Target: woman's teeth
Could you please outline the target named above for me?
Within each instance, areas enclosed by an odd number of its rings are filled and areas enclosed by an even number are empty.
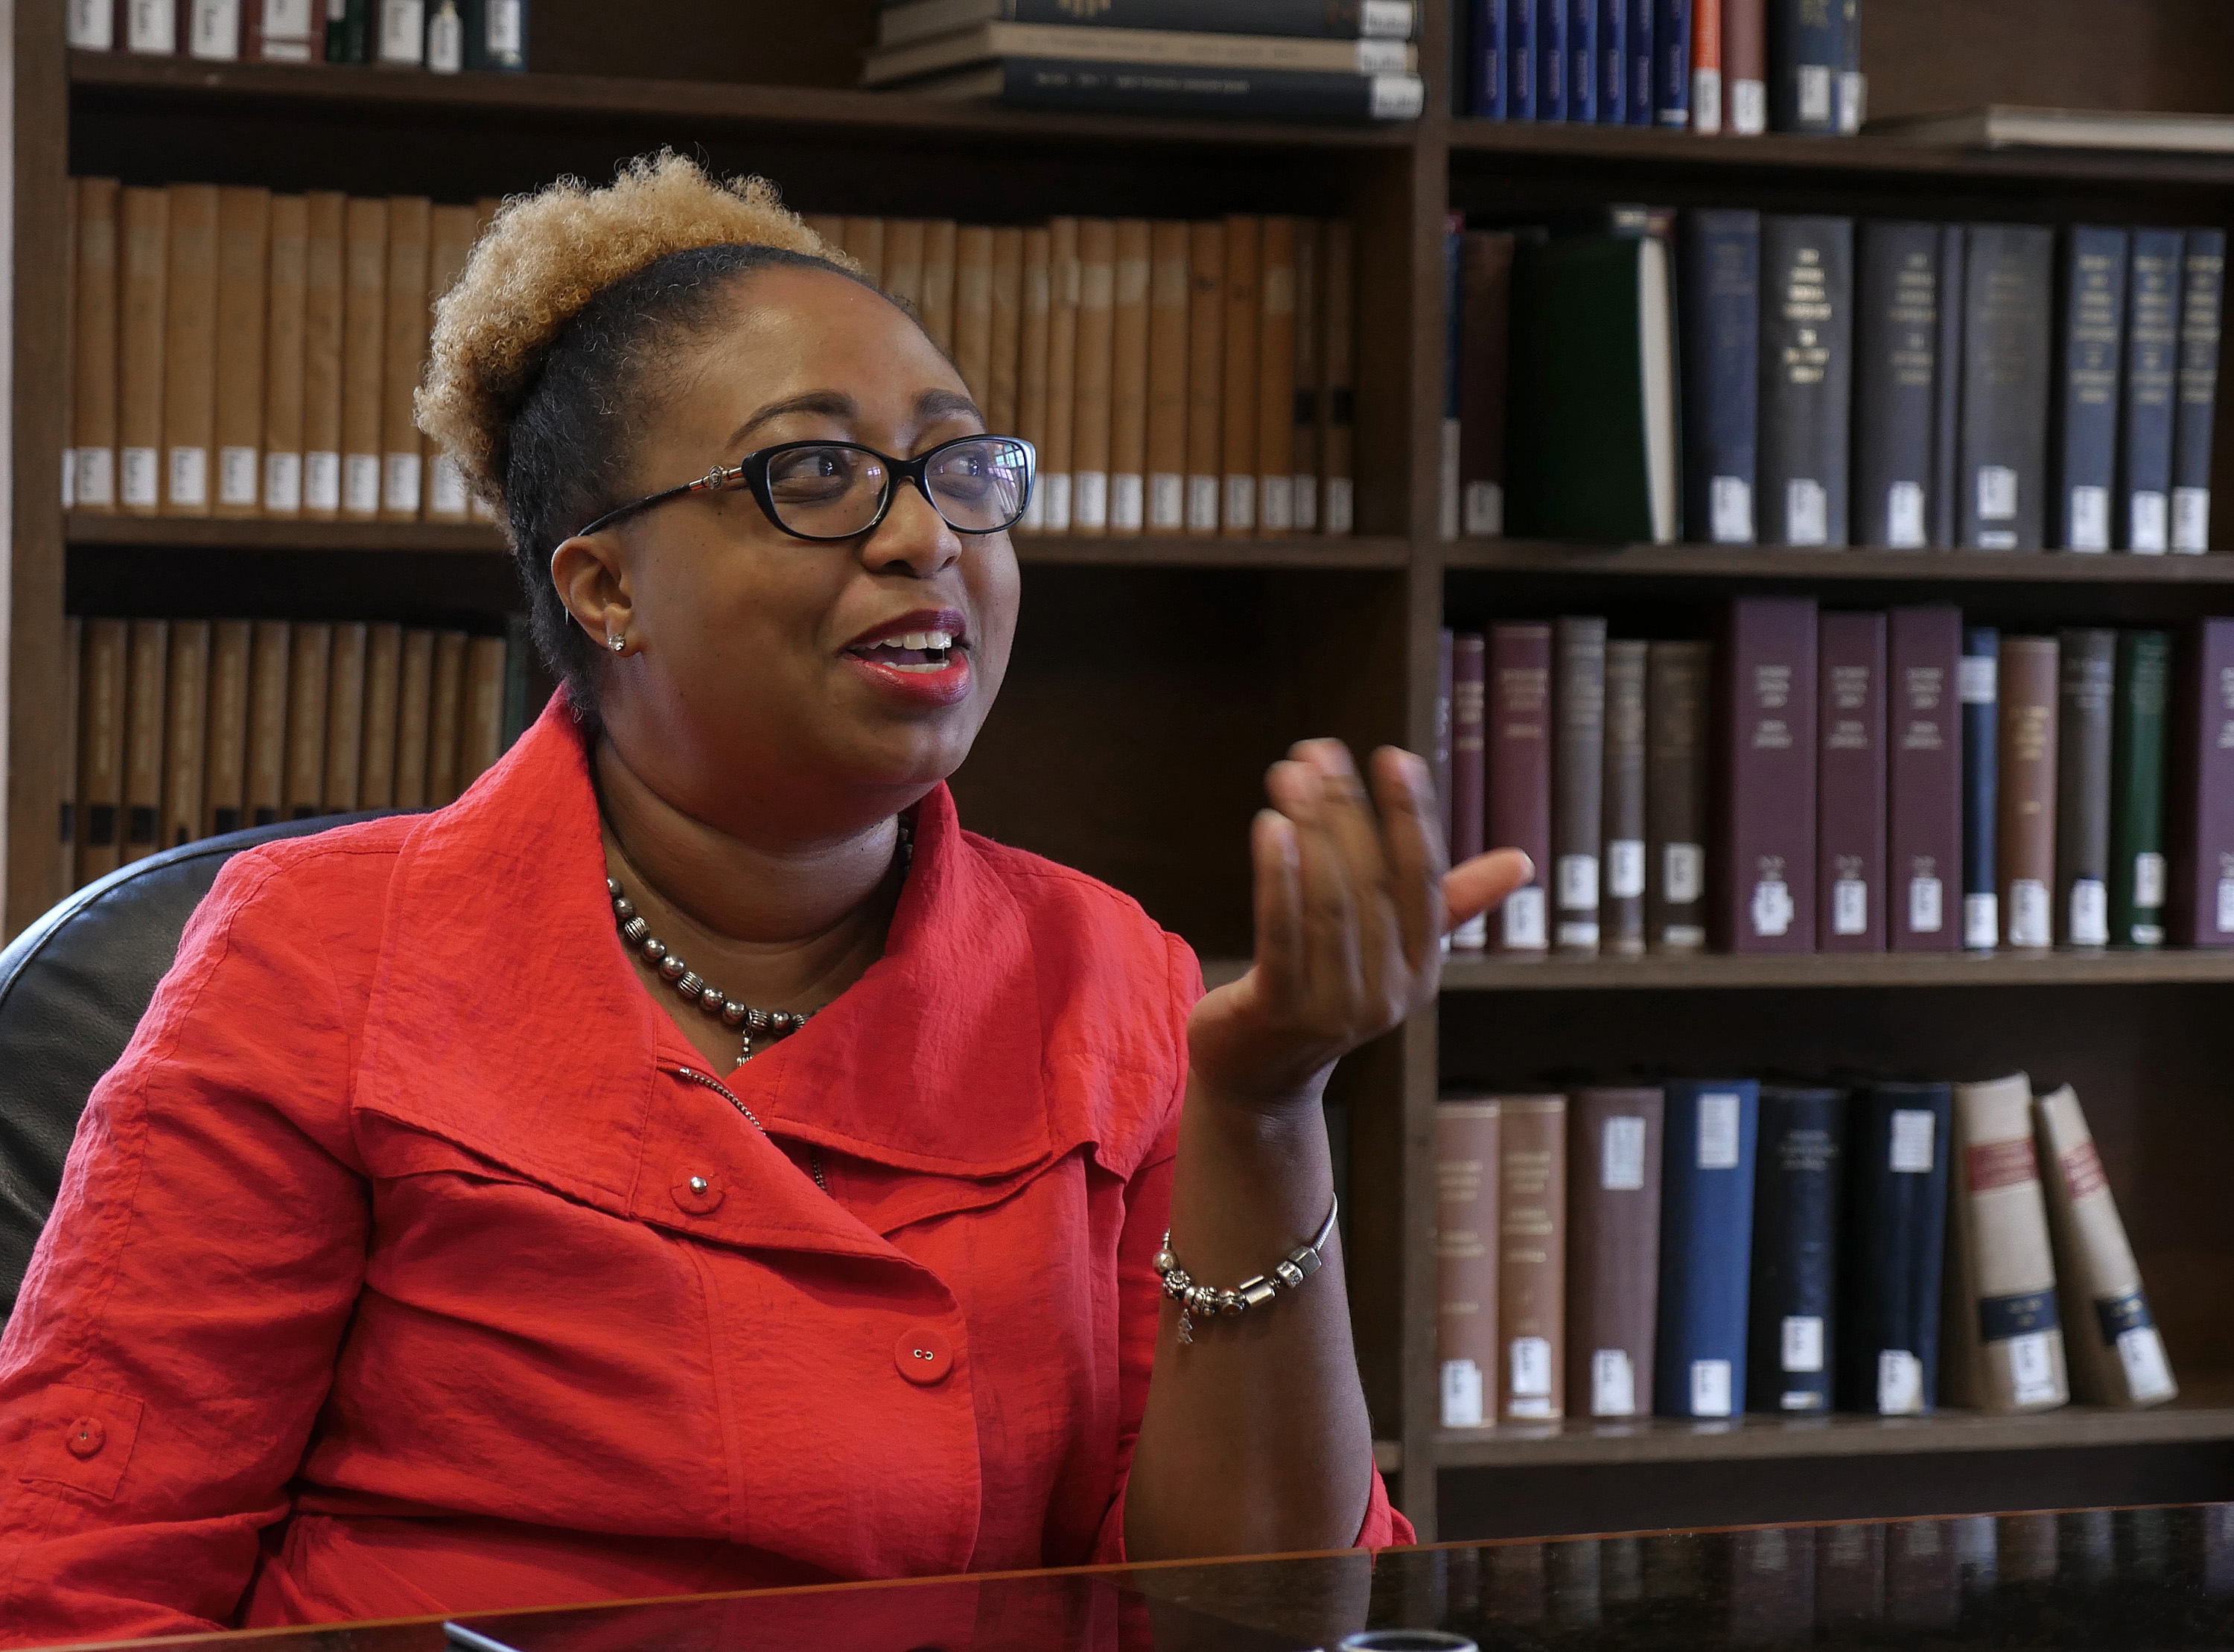
[[[925,673],[945,669],[953,641],[951,634],[939,630],[910,632],[884,638],[858,650],[863,656],[897,670]]]

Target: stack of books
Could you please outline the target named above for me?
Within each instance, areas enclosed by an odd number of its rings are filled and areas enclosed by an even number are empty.
[[[862,82],[866,86],[952,98],[990,98],[1019,105],[1172,116],[1210,114],[1329,123],[1417,118],[1425,102],[1414,38],[1419,17],[1416,0],[1107,0],[1096,9],[1066,0],[900,0],[883,6]]]

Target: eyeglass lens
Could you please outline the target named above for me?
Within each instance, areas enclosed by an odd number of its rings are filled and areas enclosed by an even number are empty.
[[[841,538],[861,532],[874,520],[889,481],[885,466],[874,454],[846,443],[815,444],[790,448],[772,457],[768,469],[768,491],[780,524],[792,531],[818,538]],[[963,532],[990,532],[1019,520],[1025,505],[1029,459],[1024,445],[998,437],[956,441],[934,451],[924,478],[933,506],[948,525]]]

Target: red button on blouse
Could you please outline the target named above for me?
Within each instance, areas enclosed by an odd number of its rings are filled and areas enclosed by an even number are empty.
[[[894,1361],[903,1378],[919,1386],[931,1386],[943,1381],[953,1368],[952,1348],[945,1337],[933,1329],[919,1328],[904,1333],[894,1347]]]

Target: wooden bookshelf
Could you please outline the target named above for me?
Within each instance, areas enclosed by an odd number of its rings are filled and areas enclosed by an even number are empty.
[[[2168,950],[2147,951],[1946,954],[1651,955],[1632,959],[1553,957],[1529,959],[1455,956],[1444,967],[1445,992],[1539,992],[1767,989],[1949,988],[2191,983],[2234,983],[2234,950]]]
[[[1462,539],[1442,546],[1443,561],[1451,569],[1525,574],[1582,575],[1606,580],[1787,581],[1833,588],[1869,582],[2002,584],[2234,585],[2234,553],[2154,557],[2113,554],[2001,553],[1945,550],[1829,549],[1698,545],[1604,546],[1540,540]]]

